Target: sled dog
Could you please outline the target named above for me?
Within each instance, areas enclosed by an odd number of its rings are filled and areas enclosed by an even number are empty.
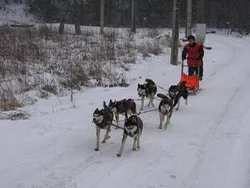
[[[129,99],[125,99],[118,101],[113,101],[110,99],[108,107],[109,107],[114,114],[118,127],[119,125],[119,115],[121,114],[125,115],[126,113],[130,115],[135,114],[137,114],[136,109],[136,104],[134,100],[130,98]]]
[[[158,93],[157,96],[161,98],[161,101],[158,108],[159,111],[160,123],[158,128],[161,129],[162,129],[162,125],[164,121],[166,115],[167,119],[165,123],[164,129],[166,129],[169,124],[170,124],[170,120],[172,115],[173,106],[173,102],[172,99],[165,95],[160,93]]]
[[[97,151],[99,150],[100,134],[101,129],[106,129],[106,133],[102,142],[103,143],[105,143],[107,139],[111,138],[110,137],[109,134],[111,130],[111,127],[113,119],[113,113],[108,107],[105,103],[104,101],[103,104],[104,108],[100,110],[97,107],[93,113],[93,121],[96,126],[96,144],[95,151]]]
[[[143,123],[141,119],[136,115],[131,115],[128,119],[126,114],[125,119],[124,128],[123,137],[121,142],[121,146],[119,151],[117,154],[117,155],[119,158],[122,154],[125,143],[128,136],[133,138],[133,145],[132,150],[135,151],[136,149],[140,149],[140,138],[142,133],[143,127]]]
[[[141,99],[141,110],[143,110],[144,106],[144,101],[146,97],[149,98],[148,108],[151,104],[153,108],[154,106],[153,101],[154,97],[157,92],[157,87],[154,81],[150,79],[146,78],[148,79],[145,79],[145,83],[143,84],[138,84],[137,91],[138,94]]]
[[[174,108],[177,104],[177,106],[176,110],[178,110],[180,106],[180,99],[182,96],[185,100],[185,104],[187,105],[187,101],[189,93],[188,92],[187,88],[185,84],[188,82],[184,81],[182,82],[178,85],[171,85],[168,91],[168,93],[171,99],[174,101],[173,106]]]

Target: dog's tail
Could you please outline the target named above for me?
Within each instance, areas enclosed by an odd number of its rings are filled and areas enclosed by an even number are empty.
[[[159,97],[163,99],[169,98],[167,96],[161,93],[157,93],[157,97]]]
[[[182,88],[186,86],[187,81],[182,81],[179,85],[180,88]]]

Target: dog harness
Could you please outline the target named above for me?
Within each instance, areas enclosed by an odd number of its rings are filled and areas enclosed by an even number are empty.
[[[126,102],[124,103],[130,102],[130,104],[134,103],[134,99],[124,99],[120,102]]]

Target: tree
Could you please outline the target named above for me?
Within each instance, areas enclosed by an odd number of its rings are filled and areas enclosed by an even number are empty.
[[[35,14],[39,18],[46,22],[58,22],[71,24],[76,22],[76,29],[80,24],[87,25],[91,25],[100,26],[100,31],[104,26],[104,21],[106,26],[115,27],[119,26],[132,27],[132,17],[137,27],[172,27],[172,16],[173,0],[149,0],[151,1],[140,0],[81,0],[26,0],[29,8],[30,12]],[[193,24],[200,22],[206,23],[208,27],[214,27],[221,28],[225,27],[225,23],[230,22],[231,29],[246,30],[250,30],[250,0],[211,0],[207,1],[203,0],[198,0],[193,2],[193,7],[192,16]],[[184,27],[186,26],[186,6],[187,0],[179,0],[180,6],[180,25]],[[8,0],[2,0],[2,2],[8,3]],[[103,11],[101,11],[101,5],[103,5]],[[76,8],[78,12],[74,12]],[[132,16],[132,11],[135,15]]]
[[[135,21],[135,0],[131,0],[131,32],[136,32]]]
[[[174,0],[173,7],[173,14],[172,31],[172,37],[171,52],[170,63],[173,65],[178,65],[178,53],[179,37],[179,17],[180,19],[179,12],[180,12],[179,7],[179,0]]]
[[[101,0],[100,9],[100,34],[103,34],[104,32],[104,0]]]
[[[192,31],[192,0],[187,0],[187,19],[186,23],[187,21],[186,30],[186,37],[192,34],[191,29]]]
[[[82,34],[81,33],[80,23],[81,9],[84,5],[85,1],[75,0],[73,2],[73,8],[71,10],[71,14],[72,14],[74,18],[75,32],[78,35]]]
[[[122,25],[122,21],[123,9],[123,0],[119,0],[119,4],[118,7],[119,5],[118,14],[119,14],[118,17],[118,21],[117,26],[120,27],[118,26]]]

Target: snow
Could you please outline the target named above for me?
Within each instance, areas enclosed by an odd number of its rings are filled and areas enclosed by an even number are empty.
[[[171,124],[166,131],[157,129],[159,122],[159,116],[157,110],[140,115],[144,123],[144,128],[141,139],[141,150],[132,152],[132,139],[128,139],[121,157],[117,159],[116,154],[119,149],[122,136],[122,131],[118,129],[112,129],[110,138],[106,144],[101,144],[98,152],[94,151],[95,145],[95,128],[92,122],[92,114],[95,108],[101,108],[103,100],[129,98],[138,98],[136,90],[137,84],[142,82],[147,77],[151,78],[160,86],[167,89],[171,84],[176,84],[180,77],[180,66],[170,66],[169,61],[169,54],[165,53],[159,56],[153,56],[145,62],[138,62],[128,74],[132,84],[126,88],[98,88],[88,89],[82,93],[75,93],[74,98],[75,107],[72,107],[69,97],[51,97],[47,100],[39,100],[35,104],[22,108],[32,114],[28,120],[13,121],[5,120],[0,120],[0,187],[12,188],[21,187],[26,188],[37,187],[66,188],[75,187],[99,188],[103,187],[136,188],[228,188],[248,188],[250,184],[250,153],[248,149],[250,142],[250,105],[248,101],[249,91],[248,84],[250,80],[250,65],[248,61],[250,42],[250,37],[241,38],[231,37],[215,34],[209,34],[206,38],[206,45],[214,47],[211,51],[205,50],[204,79],[201,84],[202,90],[197,96],[189,96],[187,107],[182,101],[179,111],[174,112],[171,120]],[[158,92],[165,93],[162,89],[158,88]],[[158,106],[159,100],[153,101]],[[138,110],[140,103],[136,101]]]
[[[202,90],[197,96],[189,96],[187,107],[182,99],[179,111],[174,111],[170,125],[167,130],[158,130],[159,120],[158,111],[153,111],[140,115],[144,123],[144,128],[141,139],[141,150],[132,152],[132,139],[128,139],[123,151],[123,155],[119,158],[115,156],[121,145],[122,131],[118,129],[112,129],[109,139],[106,144],[100,144],[100,151],[94,151],[95,145],[95,127],[92,121],[92,114],[96,107],[101,108],[103,100],[107,102],[111,99],[138,98],[136,90],[138,83],[144,82],[145,78],[151,78],[158,84],[158,92],[164,93],[171,84],[176,84],[180,78],[180,66],[173,66],[169,64],[170,55],[168,51],[161,55],[138,61],[127,74],[131,85],[126,88],[86,88],[84,92],[74,94],[74,103],[70,102],[70,96],[60,97],[52,96],[48,99],[39,99],[35,104],[20,108],[32,115],[29,119],[16,121],[0,120],[0,188],[83,188],[101,188],[105,187],[116,188],[207,188],[250,188],[250,154],[249,150],[250,140],[250,104],[248,100],[249,93],[248,84],[250,80],[250,65],[248,61],[250,42],[250,37],[226,36],[222,31],[215,34],[207,34],[205,45],[214,49],[205,51],[204,77],[201,84]],[[0,23],[4,24],[13,20],[20,22],[32,22],[20,7],[15,5],[8,5],[7,12],[0,13]],[[138,111],[140,108],[140,102],[136,101]],[[158,106],[159,100],[153,101]],[[104,130],[100,134],[104,136]]]

